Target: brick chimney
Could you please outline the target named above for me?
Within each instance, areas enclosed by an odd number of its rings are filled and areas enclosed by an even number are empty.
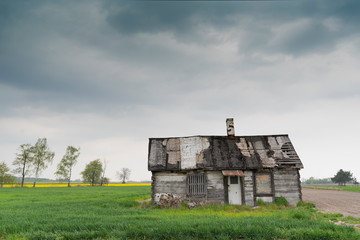
[[[234,138],[235,136],[234,125],[233,118],[227,118],[226,120],[227,134],[229,138]]]

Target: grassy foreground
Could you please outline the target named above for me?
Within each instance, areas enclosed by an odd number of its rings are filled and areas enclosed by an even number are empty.
[[[359,184],[358,186],[335,186],[317,185],[302,185],[303,188],[319,189],[332,190],[344,191],[355,192],[360,192],[360,188]]]
[[[154,208],[148,203],[141,204],[134,200],[150,198],[150,186],[133,186],[131,187],[89,187],[67,188],[7,188],[0,189],[0,239],[349,239],[360,239],[360,232],[351,227],[339,226],[329,223],[324,215],[320,215],[306,205],[298,208],[288,208],[269,205],[254,209],[247,207],[223,205],[222,206],[214,205],[201,208],[189,209],[185,206],[178,209],[160,209]]]
[[[52,182],[37,182],[35,186],[36,188],[43,187],[68,187],[68,184],[66,183]],[[151,186],[151,183],[124,183],[126,184],[120,183],[107,183],[109,184],[104,184],[104,186]],[[72,182],[71,181],[70,186],[74,187],[78,187],[91,186],[91,184],[89,184],[81,182]],[[19,183],[15,183],[13,184],[4,184],[3,187],[6,188],[21,187],[21,184]],[[24,187],[33,187],[33,183],[31,182],[25,182],[23,186]],[[100,186],[100,184],[95,185],[98,186]]]

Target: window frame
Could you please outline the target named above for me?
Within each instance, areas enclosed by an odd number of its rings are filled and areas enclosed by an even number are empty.
[[[255,172],[253,176],[254,181],[254,196],[259,197],[274,197],[274,181],[273,172],[271,171],[267,172],[267,171],[265,172]],[[257,176],[264,176],[262,175],[267,175],[269,176],[270,192],[271,193],[258,192],[258,183]]]
[[[207,184],[208,182],[207,177],[205,173],[188,173],[186,177],[186,193],[187,197],[191,197],[200,198],[207,197]]]

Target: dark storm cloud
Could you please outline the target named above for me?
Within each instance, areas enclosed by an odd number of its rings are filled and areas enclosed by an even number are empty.
[[[6,98],[9,103],[2,106],[2,111],[16,107],[29,105],[63,111],[90,111],[97,109],[106,111],[108,106],[114,104],[120,107],[129,103],[136,104],[142,101],[140,96],[146,92],[147,83],[139,84],[134,81],[134,77],[127,72],[117,73],[108,73],[109,66],[101,60],[108,60],[105,52],[100,49],[105,49],[110,52],[107,45],[129,49],[129,45],[125,46],[113,44],[116,40],[102,41],[109,37],[109,33],[102,32],[100,19],[93,15],[91,11],[98,12],[97,5],[93,3],[81,4],[70,2],[60,4],[36,1],[32,2],[3,2],[0,7],[1,11],[0,21],[2,26],[0,36],[0,83],[2,87],[2,97]],[[10,89],[15,92],[3,90]]]
[[[255,51],[276,52],[297,56],[309,53],[320,53],[332,51],[338,42],[345,37],[349,37],[359,33],[358,24],[360,17],[358,13],[360,6],[360,1],[296,1],[244,2],[240,1],[232,2],[185,2],[181,1],[151,2],[134,1],[136,2],[107,2],[103,7],[109,11],[107,19],[110,25],[122,34],[169,32],[173,33],[179,41],[195,42],[201,45],[205,44],[218,43],[210,35],[206,37],[206,32],[203,27],[209,27],[221,32],[227,30],[245,32],[239,39],[239,49],[240,53]],[[295,26],[281,37],[273,29],[280,28],[289,23],[307,19],[307,23],[301,26]],[[332,23],[325,24],[331,18],[336,20],[339,26],[333,29]],[[270,42],[276,37],[280,38],[274,43]]]
[[[94,1],[68,1],[64,2],[32,1],[1,1],[0,6],[0,83],[10,88],[20,90],[8,96],[13,103],[49,106],[53,109],[67,110],[92,109],[99,111],[115,106],[119,109],[128,104],[133,106],[156,104],[163,106],[184,102],[183,96],[213,87],[209,79],[219,76],[222,82],[223,71],[233,72],[235,77],[240,70],[244,76],[247,71],[255,71],[262,62],[258,59],[251,59],[254,52],[263,55],[282,54],[296,56],[302,56],[309,53],[321,53],[331,52],[341,40],[358,34],[357,24],[359,19],[356,9],[360,7],[357,1],[334,2],[312,1],[203,2],[179,1],[106,1],[102,3]],[[205,47],[213,48],[227,42],[237,42],[238,54],[242,59],[229,63],[207,58]],[[203,52],[197,54],[184,51],[192,48]],[[261,81],[272,81],[260,75]],[[214,101],[214,104],[222,105],[221,101]]]

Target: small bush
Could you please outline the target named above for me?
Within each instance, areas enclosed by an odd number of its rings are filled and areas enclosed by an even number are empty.
[[[310,202],[304,202],[300,201],[297,203],[297,207],[302,207],[308,209],[310,209],[315,208],[315,204],[314,204]]]
[[[325,213],[323,216],[327,218],[334,218],[335,216],[335,218],[339,217],[343,217],[343,214],[339,213]]]
[[[261,199],[257,199],[256,204],[258,206],[264,206],[267,204]]]
[[[187,202],[183,201],[182,202],[180,206],[180,209],[184,210],[185,209],[189,209],[189,206]]]
[[[308,212],[303,211],[305,210],[294,210],[290,213],[290,217],[293,219],[305,220],[306,219],[311,219],[311,214]]]
[[[282,197],[275,197],[275,204],[279,206],[288,206],[289,204],[289,203],[286,198],[281,196]]]

